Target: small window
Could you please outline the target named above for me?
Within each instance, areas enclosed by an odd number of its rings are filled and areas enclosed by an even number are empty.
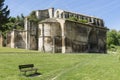
[[[105,22],[101,21],[101,26],[104,27],[104,23]]]
[[[97,25],[100,26],[100,22],[101,21],[97,20]]]
[[[63,18],[63,13],[61,13],[61,18]]]
[[[59,11],[57,11],[57,18],[59,18]]]
[[[92,19],[90,17],[89,22],[92,22]]]
[[[68,14],[65,14],[65,18],[68,18]]]

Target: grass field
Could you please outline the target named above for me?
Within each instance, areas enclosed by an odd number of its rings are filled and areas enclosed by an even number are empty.
[[[84,54],[86,53],[80,54],[57,54],[41,53],[32,51],[28,51],[20,49],[1,48],[0,49],[0,80],[120,80],[120,62],[119,55],[117,54]],[[33,63],[39,70],[37,71],[41,73],[41,75],[33,77],[26,77],[22,75],[21,74],[18,68],[18,65],[23,64],[27,64],[29,63]]]

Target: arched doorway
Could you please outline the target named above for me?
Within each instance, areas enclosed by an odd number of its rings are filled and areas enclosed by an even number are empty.
[[[97,32],[95,30],[91,30],[88,37],[88,52],[98,52],[98,43]]]
[[[57,21],[56,23],[51,23],[51,33],[52,41],[53,49],[53,53],[61,53],[62,51],[62,36],[61,35],[62,33],[60,25]]]

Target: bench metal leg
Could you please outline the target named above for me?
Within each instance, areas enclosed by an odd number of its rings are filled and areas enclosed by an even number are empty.
[[[26,70],[24,73],[25,77],[26,75]]]
[[[37,69],[36,68],[35,73],[37,73]]]

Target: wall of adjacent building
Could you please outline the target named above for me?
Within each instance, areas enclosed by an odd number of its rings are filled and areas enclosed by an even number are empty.
[[[28,20],[28,18],[25,18],[25,23],[24,28],[27,32],[26,33],[26,43],[27,41],[26,49],[31,50],[38,50],[38,32],[39,34],[38,29],[38,24],[35,23]]]
[[[48,18],[53,18],[54,16],[54,8],[48,8],[50,9],[38,10],[36,11],[36,15],[39,20],[44,20]]]
[[[26,49],[26,31],[20,31],[14,30],[10,32],[7,34],[7,45],[5,46],[9,47],[14,48],[19,48]]]
[[[83,24],[77,22],[71,21],[66,21],[65,24],[65,34],[66,32],[65,36],[66,36],[65,38],[66,52],[106,52],[106,34],[107,30],[104,28],[102,28],[94,26]]]
[[[87,26],[74,22],[70,21],[66,21],[65,25],[66,25],[65,29],[66,35],[65,33],[66,39],[65,37],[66,47],[66,52],[87,52],[88,50],[88,46],[87,48],[88,44],[88,36],[89,32],[91,29],[92,28]]]
[[[39,44],[38,42],[39,46],[39,51],[52,52],[61,52],[61,29],[59,23],[41,23],[43,24],[39,24],[39,31],[42,33],[39,33]]]

